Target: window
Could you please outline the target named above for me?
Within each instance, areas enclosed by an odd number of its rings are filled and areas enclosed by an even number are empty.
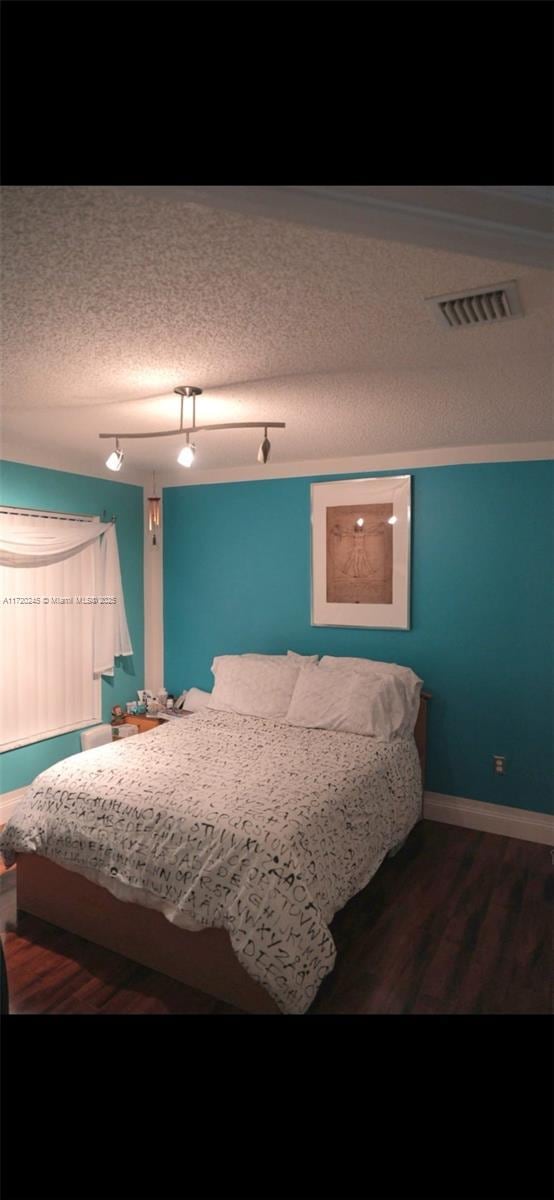
[[[95,543],[91,542],[64,560],[38,566],[0,566],[0,652],[3,684],[0,697],[0,751],[5,751],[97,723],[101,718],[101,680],[93,676],[94,604],[86,601],[97,593]],[[82,527],[100,519],[96,517],[16,509],[5,506],[0,511],[19,530],[59,531],[59,521],[72,521]]]

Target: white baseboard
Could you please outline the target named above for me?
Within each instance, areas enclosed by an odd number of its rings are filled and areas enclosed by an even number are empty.
[[[4,793],[0,795],[0,827],[6,824],[15,811],[18,804],[27,789],[26,786],[9,792]]]
[[[445,795],[432,792],[424,792],[423,818],[537,843],[554,846],[554,815],[487,803],[461,797]]]

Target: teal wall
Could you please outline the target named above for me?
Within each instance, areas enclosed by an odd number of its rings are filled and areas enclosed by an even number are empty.
[[[126,610],[134,655],[119,659],[113,679],[102,678],[102,719],[111,720],[111,707],[136,697],[136,691],[144,685],[143,491],[138,486],[31,466],[20,463],[3,461],[0,465],[0,503],[101,516],[105,509],[109,518],[117,516],[117,533]],[[80,750],[80,730],[0,754],[0,791],[5,792],[25,785],[48,766]],[[3,686],[9,687],[9,681],[3,681]]]
[[[364,656],[411,665],[431,692],[427,788],[434,791],[538,811],[549,811],[552,804],[552,550],[550,532],[553,463],[541,461],[453,466],[413,470],[412,626],[410,631],[327,628],[310,626],[310,483],[321,477],[168,488],[164,490],[164,600],[165,686],[176,693],[191,685],[212,689],[210,664],[214,654],[294,651]],[[493,775],[492,754],[506,755],[508,772],[501,778]]]

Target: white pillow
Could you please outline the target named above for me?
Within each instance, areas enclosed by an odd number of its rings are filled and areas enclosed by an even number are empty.
[[[397,664],[362,658],[350,657],[323,656],[320,661],[319,666],[328,669],[348,668],[378,677],[393,677],[403,684],[405,691],[412,731],[416,722],[419,709],[421,685],[423,681],[409,668]]]
[[[251,659],[275,661],[281,662],[286,660],[286,654],[276,655],[271,655],[253,652],[249,652],[241,655],[231,656],[225,656],[228,657],[233,657]]]
[[[370,736],[382,741],[388,741],[400,736],[408,736],[412,731],[411,718],[407,707],[405,691],[399,681],[392,676],[379,676],[350,669],[321,670],[321,666],[307,665],[299,674],[287,714],[288,723],[298,726],[327,729]]]
[[[375,674],[388,674],[397,676],[412,684],[417,683],[421,684],[422,680],[410,668],[393,663],[357,657],[345,657],[325,655],[320,660],[320,666],[341,668],[345,667],[370,671]]]
[[[284,656],[245,656],[219,656],[214,659],[211,667],[215,682],[208,706],[215,709],[268,718],[282,718],[286,715],[301,667]]]
[[[313,655],[302,655],[292,651],[288,650],[286,655],[269,655],[258,653],[247,653],[236,657],[248,658],[252,659],[282,661],[286,659],[295,660],[300,664],[317,662],[319,658],[319,654]]]
[[[239,656],[244,658],[265,659],[278,661],[282,661],[287,658],[290,660],[295,660],[301,665],[307,663],[317,662],[319,658],[319,654],[313,655],[302,655],[292,651],[288,650],[286,655],[267,655],[259,653],[249,653]]]
[[[194,687],[186,691],[185,708],[189,712],[197,711],[209,704],[211,693],[202,690]]]

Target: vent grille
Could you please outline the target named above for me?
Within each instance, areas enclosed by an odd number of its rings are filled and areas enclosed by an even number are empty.
[[[454,293],[448,295],[431,297],[426,300],[443,328],[458,329],[487,324],[492,324],[523,315],[516,280],[491,286],[481,287],[464,294]]]

